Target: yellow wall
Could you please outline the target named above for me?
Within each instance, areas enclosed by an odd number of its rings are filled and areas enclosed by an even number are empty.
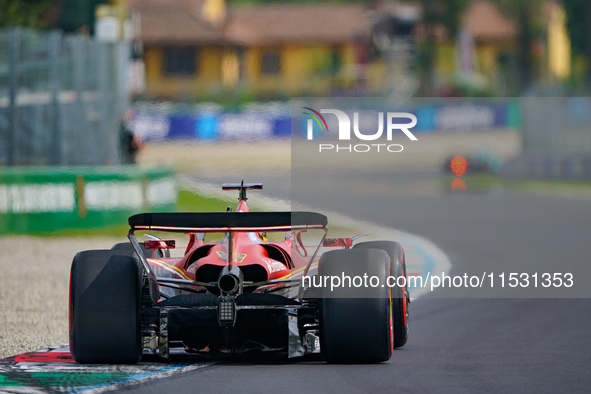
[[[437,45],[435,51],[436,62],[436,66],[437,73],[446,75],[450,75],[454,73],[456,69],[455,50],[455,43],[442,43]]]
[[[243,79],[250,88],[257,93],[266,94],[300,95],[304,94],[317,95],[328,94],[335,79],[331,67],[333,51],[338,51],[341,59],[339,68],[342,68],[353,61],[352,50],[348,45],[315,45],[293,44],[289,45],[270,47],[253,47],[246,50],[244,59],[245,65]],[[265,51],[275,51],[280,53],[281,64],[279,73],[272,75],[262,73],[261,61]]]
[[[498,60],[502,54],[506,54],[517,55],[515,43],[510,42],[492,42],[494,43],[481,44],[477,44],[476,50],[477,54],[478,63],[482,74],[490,78],[499,71],[500,66]]]
[[[145,47],[147,93],[152,96],[172,98],[193,98],[218,93],[224,89],[232,89],[237,87],[238,81],[236,74],[240,68],[240,87],[257,94],[266,95],[318,95],[329,94],[332,87],[336,85],[345,89],[355,85],[358,71],[354,64],[354,50],[351,44],[331,45],[315,45],[293,44],[292,45],[253,47],[244,49],[241,66],[237,64],[237,49],[229,47],[203,47],[196,49],[198,62],[195,75],[183,77],[165,75],[163,65],[165,50],[159,47]],[[382,78],[386,69],[381,61],[369,66],[365,72],[368,79],[368,86],[372,91],[381,92],[383,88]],[[280,71],[275,75],[263,74],[261,64],[264,51],[277,51],[280,55]],[[337,51],[341,59],[336,73],[332,66],[333,51]]]
[[[517,48],[514,42],[506,41],[500,41],[498,42],[476,42],[475,47],[478,68],[476,71],[487,78],[490,84],[494,81],[495,77],[500,70],[499,57],[504,54],[508,54],[517,55]],[[436,49],[436,72],[440,80],[448,82],[452,79],[453,75],[456,71],[456,51],[455,42],[439,43]]]
[[[165,74],[163,66],[165,52],[163,48],[155,47],[145,48],[144,57],[145,61],[147,93],[154,96],[160,97],[177,98],[192,98],[213,93],[217,91],[221,88],[222,78],[222,60],[224,53],[224,48],[209,46],[196,49],[197,54],[196,73],[191,76],[170,76]]]

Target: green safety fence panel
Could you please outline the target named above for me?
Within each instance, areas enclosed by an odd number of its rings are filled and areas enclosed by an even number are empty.
[[[162,211],[173,211],[176,205],[177,189],[172,169],[144,169],[133,167],[72,167],[68,168],[40,167],[0,167],[0,234],[18,234],[36,232],[48,232],[66,229],[85,229],[126,223],[129,216],[139,212]]]

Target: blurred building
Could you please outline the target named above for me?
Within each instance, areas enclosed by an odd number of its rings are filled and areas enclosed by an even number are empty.
[[[129,14],[137,22],[136,37],[143,46],[146,78],[146,97],[151,98],[187,99],[220,97],[229,92],[259,98],[302,96],[378,95],[409,96],[417,92],[418,82],[411,71],[416,47],[425,37],[419,21],[423,12],[418,4],[384,0],[376,2],[372,7],[361,4],[259,4],[230,6],[223,0],[129,0]],[[482,94],[511,95],[519,84],[519,28],[514,19],[501,12],[492,0],[475,0],[469,3],[460,21],[459,34],[453,37],[441,26],[435,26],[435,57],[432,72],[436,94]],[[562,7],[556,1],[548,1],[543,7],[544,37],[535,41],[536,78],[545,81],[559,81],[567,78],[570,68],[570,45],[565,27],[566,19]]]
[[[381,19],[363,4],[288,4],[229,6],[222,0],[132,0],[129,4],[130,12],[140,21],[138,34],[143,46],[146,74],[146,96],[151,97],[188,99],[218,95],[225,91],[238,91],[258,97],[288,97],[293,95],[388,94],[384,80],[389,72],[388,66],[373,43],[372,26]]]
[[[458,37],[451,37],[441,26],[435,29],[437,43],[435,69],[436,86],[443,92],[460,88],[460,94],[471,90],[475,94],[483,93],[501,95],[509,95],[517,93],[512,89],[519,86],[518,59],[519,53],[525,49],[519,46],[519,27],[514,20],[502,13],[494,2],[483,0],[474,0],[468,6],[462,17]],[[553,82],[567,78],[570,71],[570,45],[566,29],[566,18],[563,8],[558,2],[549,1],[542,5],[541,15],[544,21],[541,27],[543,38],[537,40],[533,51],[537,61],[535,65],[538,79],[544,82]],[[417,39],[421,40],[421,30],[417,29]]]

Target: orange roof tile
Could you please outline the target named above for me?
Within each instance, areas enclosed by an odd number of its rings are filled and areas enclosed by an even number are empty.
[[[488,1],[476,1],[470,4],[463,18],[463,25],[472,35],[476,41],[492,41],[509,40],[515,37],[517,31],[514,22],[501,13],[495,5]]]
[[[297,42],[309,42],[336,43],[345,42],[357,37],[369,37],[371,33],[371,22],[366,8],[359,5],[286,5],[250,6],[236,7],[232,9],[226,29],[226,36],[233,42],[249,45],[258,45]]]
[[[223,26],[215,26],[202,17],[201,10],[204,0],[128,0],[129,11],[139,13],[141,26],[140,37],[145,44],[197,44],[220,43],[224,41]]]
[[[226,20],[215,27],[201,16],[200,11],[204,0],[128,0],[129,10],[140,15],[141,30],[140,37],[145,44],[175,43],[180,44],[229,43],[245,45],[261,45],[294,42],[308,42],[339,43],[348,41],[359,36],[367,38],[371,33],[371,22],[366,7],[358,5],[305,5],[289,4],[238,6],[229,8]]]

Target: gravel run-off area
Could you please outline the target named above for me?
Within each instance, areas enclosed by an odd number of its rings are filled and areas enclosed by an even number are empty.
[[[79,251],[89,249],[110,249],[113,244],[125,241],[125,237],[121,239],[100,237],[86,238],[45,238],[25,236],[0,236],[0,249],[2,253],[0,260],[0,358],[6,357],[50,346],[54,346],[68,343],[68,299],[70,266],[74,255]]]

